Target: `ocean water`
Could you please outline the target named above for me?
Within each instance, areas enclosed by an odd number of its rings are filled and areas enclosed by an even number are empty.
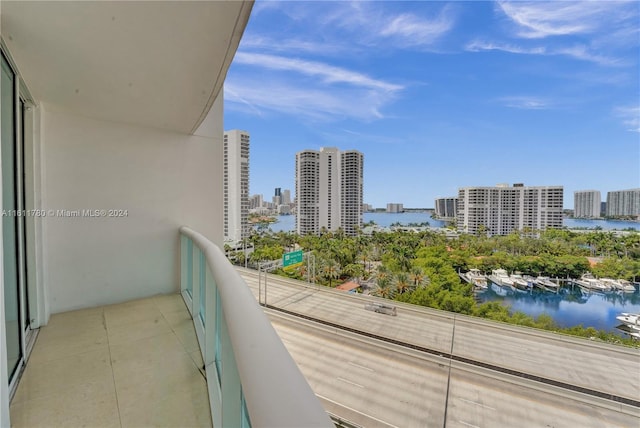
[[[413,223],[419,224],[427,222],[433,227],[444,227],[446,223],[439,220],[435,220],[431,218],[432,211],[425,212],[387,213],[364,213],[363,218],[364,224],[373,221],[378,225],[382,227],[388,227],[395,223],[399,223],[406,225]],[[623,221],[603,220],[565,219],[562,221],[567,228],[589,228],[593,229],[599,227],[605,230],[621,230],[631,228],[636,230],[640,230],[640,222]],[[282,231],[295,231],[295,215],[278,216],[278,222],[271,225],[271,229],[275,232]]]

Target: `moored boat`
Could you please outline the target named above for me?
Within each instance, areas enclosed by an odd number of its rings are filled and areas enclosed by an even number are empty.
[[[579,287],[585,291],[597,291],[602,292],[609,291],[612,289],[594,277],[590,273],[586,273],[581,276],[581,278],[574,281]]]
[[[543,290],[552,292],[557,293],[559,289],[559,284],[557,284],[553,282],[547,277],[542,276],[538,276],[535,281],[534,284]]]
[[[514,288],[513,280],[509,276],[505,269],[495,269],[489,277],[490,281],[500,286],[504,286]]]
[[[629,281],[624,279],[618,279],[617,281],[621,284],[623,288],[620,290],[626,293],[634,293],[636,290],[635,286]]]
[[[470,269],[466,274],[467,281],[471,284],[476,288],[483,289],[487,289],[487,280],[486,276],[481,273],[478,269]]]
[[[623,279],[619,279],[617,280],[609,278],[600,278],[600,280],[604,285],[609,287],[614,290],[624,292],[628,292],[630,293],[635,292],[635,288],[630,282]]]
[[[623,324],[618,325],[616,328],[627,334],[633,338],[640,339],[640,314],[622,313],[615,318]]]
[[[621,313],[620,315],[616,317],[617,320],[626,325],[640,327],[640,314],[626,313]]]
[[[521,274],[517,273],[513,273],[515,274],[510,275],[510,278],[513,282],[513,286],[517,289],[523,291],[529,291],[531,288],[528,282],[523,278]]]

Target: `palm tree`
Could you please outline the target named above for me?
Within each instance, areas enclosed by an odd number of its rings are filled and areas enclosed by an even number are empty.
[[[409,275],[409,277],[414,287],[421,287],[425,285],[428,281],[428,279],[421,268],[419,267],[414,267]]]
[[[395,285],[398,293],[403,294],[409,291],[413,288],[413,285],[409,278],[409,275],[405,272],[401,272],[396,275],[395,280]]]
[[[376,276],[376,282],[378,282],[386,280],[390,280],[390,273],[388,269],[384,265],[380,265],[377,267]]]
[[[332,287],[332,280],[336,279],[340,277],[340,268],[337,262],[333,260],[329,259],[330,260],[326,260],[322,268],[322,273],[323,277],[329,280],[329,287]]]
[[[377,288],[371,293],[382,298],[392,299],[395,295],[396,289],[393,285],[389,276],[382,279],[378,279],[377,284]]]

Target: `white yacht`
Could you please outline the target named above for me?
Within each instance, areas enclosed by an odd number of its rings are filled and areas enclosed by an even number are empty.
[[[615,327],[627,334],[637,339],[640,339],[640,314],[622,313],[615,318],[623,324]]]
[[[510,278],[513,282],[514,287],[515,287],[519,290],[527,291],[531,289],[527,281],[523,278],[521,274],[517,273],[513,273],[515,274],[510,275]]]
[[[640,327],[640,314],[625,313],[621,313],[620,315],[616,317],[616,319],[625,325],[633,327]]]
[[[559,284],[557,284],[553,282],[547,277],[542,276],[538,276],[535,280],[534,284],[544,290],[556,293],[559,291]]]
[[[467,282],[471,284],[476,288],[483,289],[487,289],[487,280],[486,276],[481,273],[478,269],[470,269],[466,274],[462,274],[463,278]]]
[[[635,292],[635,288],[630,282],[623,279],[619,279],[617,280],[609,278],[601,278],[600,280],[605,286],[609,286],[611,289],[624,292],[628,292],[630,293]]]
[[[618,279],[617,281],[623,286],[622,291],[625,293],[634,293],[636,290],[635,286],[629,281],[624,279]]]
[[[600,281],[594,277],[589,273],[584,273],[581,278],[574,281],[580,288],[586,291],[597,291],[602,292],[611,290],[611,288]]]
[[[514,285],[513,280],[509,276],[505,269],[497,269],[492,271],[492,273],[489,277],[490,281],[500,286],[512,287],[513,289]]]

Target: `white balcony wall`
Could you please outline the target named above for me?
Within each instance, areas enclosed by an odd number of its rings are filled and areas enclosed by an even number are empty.
[[[120,302],[161,293],[179,291],[179,250],[178,227],[188,225],[200,231],[215,243],[222,245],[222,95],[214,104],[210,117],[217,117],[213,126],[215,137],[203,137],[138,126],[93,119],[57,110],[45,104],[41,110],[41,144],[43,167],[42,194],[42,208],[48,212],[43,222],[43,252],[48,305],[51,313]],[[58,210],[72,211],[81,210],[126,210],[126,217],[67,217]]]

